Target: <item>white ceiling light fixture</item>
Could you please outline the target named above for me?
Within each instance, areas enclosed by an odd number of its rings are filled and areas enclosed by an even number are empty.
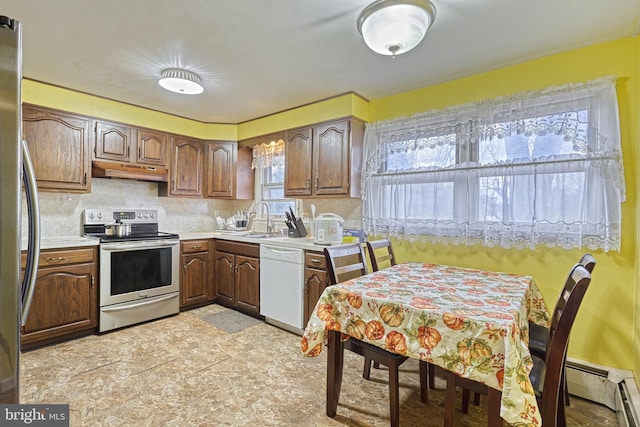
[[[357,19],[357,27],[368,47],[375,52],[384,55],[394,56],[407,52],[418,45],[435,19],[436,13],[435,6],[428,0],[377,0],[370,4],[362,10]]]
[[[202,86],[200,78],[195,74],[189,71],[181,69],[167,69],[162,72],[159,82],[160,86],[167,90],[177,93],[193,95],[202,93],[204,91],[204,87]]]

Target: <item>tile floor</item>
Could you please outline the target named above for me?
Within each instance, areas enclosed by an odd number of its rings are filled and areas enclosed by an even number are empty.
[[[21,362],[21,402],[26,403],[69,403],[72,426],[388,426],[388,389],[385,370],[373,370],[371,382],[361,378],[362,358],[347,352],[341,397],[337,415],[333,420],[325,415],[325,383],[326,351],[318,358],[301,357],[298,336],[263,323],[248,327],[235,333],[229,333],[212,325],[204,318],[227,309],[215,304],[167,318],[101,335],[95,335],[24,353]],[[411,359],[402,365],[400,375],[401,393],[401,426],[442,426],[444,390],[430,391],[428,405],[419,401],[418,364]],[[568,412],[568,425],[585,426],[617,426],[614,412],[603,406],[574,398]],[[460,426],[485,426],[484,408],[472,406],[468,415],[455,413]]]

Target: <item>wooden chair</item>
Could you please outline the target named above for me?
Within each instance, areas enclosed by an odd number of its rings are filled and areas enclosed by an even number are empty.
[[[397,264],[396,259],[391,242],[387,239],[379,239],[381,240],[369,241],[366,243],[368,252],[369,254],[373,271],[379,271],[382,263],[388,262],[392,266]],[[378,253],[375,252],[378,250]]]
[[[564,289],[559,299],[558,309],[554,311],[545,350],[545,360],[533,355],[534,367],[530,374],[530,378],[535,391],[544,427],[558,427],[564,420],[560,420],[560,414],[562,399],[562,381],[568,338],[582,300],[591,281],[591,276],[588,270],[580,264],[576,264],[571,271],[566,281]],[[446,371],[447,387],[445,395],[445,427],[450,427],[454,425],[456,386],[460,386],[466,389],[488,395],[488,426],[493,427],[503,424],[500,417],[501,392],[476,381],[459,377],[452,372]]]
[[[549,336],[549,328],[530,322],[529,325],[529,349],[532,355],[536,356],[542,360],[546,359],[547,340]],[[589,273],[592,273],[596,264],[595,258],[590,254],[584,254],[579,262]],[[569,405],[569,398],[568,389],[566,381],[566,366],[563,370],[563,405]],[[557,301],[553,314],[555,317],[555,313],[563,308],[564,301],[560,295]],[[562,419],[564,419],[564,406],[560,410]],[[568,291],[565,284],[565,287],[562,292],[563,293]],[[561,425],[565,425],[567,423],[562,422]]]
[[[388,351],[373,345],[351,337],[342,343],[342,348],[364,356],[366,360],[375,362],[388,368],[389,376],[390,419],[392,427],[399,426],[399,390],[398,371],[401,364],[409,358]],[[327,263],[329,277],[332,285],[364,275],[368,274],[364,250],[359,242],[355,244],[325,248],[324,252]],[[426,388],[423,380],[426,376],[426,371],[421,362],[420,367],[421,389],[421,399],[426,402]],[[369,380],[369,373],[367,369],[368,363],[363,370],[363,377]]]

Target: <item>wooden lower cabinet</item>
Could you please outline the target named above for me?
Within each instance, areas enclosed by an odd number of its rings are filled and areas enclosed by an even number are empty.
[[[328,274],[324,252],[306,251],[305,256],[304,287],[304,325],[306,325],[321,295],[325,289],[330,284]]]
[[[213,265],[211,258],[213,251],[213,240],[203,239],[205,240],[187,240],[181,242],[181,265],[180,290],[180,309],[186,309],[205,304],[210,303],[215,297],[213,286]]]
[[[215,246],[214,267],[215,273],[214,277],[216,297],[216,302],[229,307],[234,308],[251,315],[260,317],[260,309],[259,305],[260,295],[259,246],[260,245],[222,240],[216,240]]]
[[[26,324],[21,329],[21,348],[24,350],[84,334],[95,333],[97,325],[98,294],[97,265],[97,247],[90,247],[48,250],[42,251],[39,260],[39,266],[36,278],[36,286]],[[26,255],[22,254],[22,268],[26,262]]]

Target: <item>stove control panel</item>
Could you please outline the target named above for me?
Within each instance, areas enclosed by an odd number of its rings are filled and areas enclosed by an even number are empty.
[[[158,217],[157,210],[143,209],[85,209],[82,217],[84,225],[92,225],[109,224],[119,220],[125,223],[158,223]]]

